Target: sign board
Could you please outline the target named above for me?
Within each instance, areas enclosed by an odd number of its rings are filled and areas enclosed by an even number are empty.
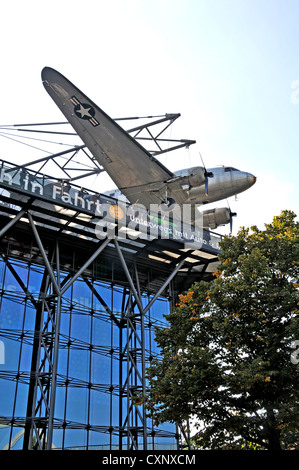
[[[191,224],[191,213],[190,204],[180,208],[176,207],[175,216],[172,210],[167,211],[160,206],[154,204],[150,211],[138,204],[132,205],[120,200],[76,186],[67,182],[34,172],[23,167],[14,166],[10,163],[0,161],[0,186],[16,199],[16,194],[31,195],[38,199],[49,202],[56,206],[61,206],[71,209],[75,209],[88,215],[94,220],[96,218],[95,230],[98,238],[112,237],[116,235],[135,239],[148,239],[159,238],[175,240],[184,244],[186,248],[195,249],[205,249],[214,253],[220,250],[219,243],[221,239],[220,235],[204,229],[199,225],[195,226]]]

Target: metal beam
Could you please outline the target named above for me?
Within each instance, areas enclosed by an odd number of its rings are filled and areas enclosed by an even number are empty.
[[[60,290],[56,280],[55,277],[54,273],[47,257],[45,250],[43,246],[37,230],[31,214],[28,211],[27,215],[34,234],[36,240],[42,256],[46,266],[48,272],[54,287],[57,295],[60,295]]]
[[[26,215],[26,211],[25,210],[21,210],[5,227],[4,226],[0,232],[0,241],[6,233],[23,217]]]
[[[144,393],[145,389],[145,352],[144,329],[144,313],[142,303],[138,277],[135,265],[135,275],[137,283],[137,291],[136,289],[120,247],[116,239],[114,241],[122,266],[130,286],[129,297],[126,309],[123,313],[126,327],[126,345],[121,356],[120,367],[120,371],[122,368],[123,360],[126,356],[127,371],[126,380],[122,387],[124,392],[126,388],[127,406],[127,413],[123,425],[121,420],[124,418],[120,414],[120,422],[121,434],[127,436],[127,447],[130,448],[138,449],[138,435],[140,435],[140,426],[137,426],[138,418],[142,424],[143,450],[147,450],[147,436],[146,415],[144,405],[141,413],[138,406],[132,400],[136,391],[141,388]],[[134,307],[132,301],[133,294],[139,310],[139,314],[134,314]],[[135,322],[137,318],[140,323],[141,329],[141,336],[138,335]],[[138,350],[140,351],[141,361],[141,371],[138,365]],[[135,419],[135,426],[131,423]],[[124,347],[121,343],[120,348]],[[123,300],[123,308],[124,306],[124,298]]]
[[[49,408],[49,422],[48,426],[47,443],[47,450],[51,450],[52,446],[53,436],[53,432],[54,416],[56,396],[57,370],[58,366],[59,344],[59,339],[61,316],[61,310],[62,296],[58,294],[57,301],[55,320],[54,335],[53,341],[54,343],[53,347],[52,366],[51,389]],[[56,240],[56,260],[57,282],[58,289],[60,289],[60,264],[59,245]]]
[[[133,282],[127,266],[123,255],[117,240],[115,237],[114,242],[115,246],[120,260],[124,271],[131,288],[133,293],[141,315],[144,313],[142,304],[140,299]]]
[[[185,263],[185,259],[182,259],[164,283],[156,293],[152,299],[144,309],[144,313],[146,313],[157,299],[163,292],[165,289],[176,275],[179,270],[183,265]]]
[[[108,237],[99,247],[95,252],[86,262],[78,271],[69,281],[61,290],[61,295],[63,295],[67,290],[75,281],[89,266],[99,255],[106,247],[111,241]]]

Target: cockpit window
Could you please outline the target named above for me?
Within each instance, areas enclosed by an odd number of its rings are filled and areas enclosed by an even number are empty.
[[[235,168],[231,167],[225,167],[225,172],[232,171],[239,171]]]

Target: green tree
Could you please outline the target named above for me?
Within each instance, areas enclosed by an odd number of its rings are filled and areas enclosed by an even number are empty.
[[[148,388],[143,400],[150,416],[154,418],[157,424],[167,421],[181,423],[192,416],[198,425],[197,438],[201,448],[218,449],[233,449],[256,448],[272,450],[285,449],[299,441],[299,369],[292,347],[299,339],[299,305],[298,284],[299,262],[299,225],[293,212],[284,210],[271,224],[265,225],[265,230],[241,228],[237,235],[225,237],[221,245],[220,262],[213,281],[196,283],[185,295],[180,295],[178,304],[167,317],[169,327],[156,330],[156,340],[161,352],[162,360],[152,362],[147,371]]]

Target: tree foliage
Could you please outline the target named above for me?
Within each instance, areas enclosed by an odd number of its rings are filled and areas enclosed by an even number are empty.
[[[196,283],[187,293],[179,296],[179,302],[167,317],[169,327],[156,330],[156,338],[163,360],[155,360],[147,370],[148,390],[143,399],[149,414],[158,424],[167,421],[181,423],[192,416],[198,425],[197,438],[201,448],[218,449],[232,449],[256,447],[263,449],[276,450],[288,448],[299,441],[299,361],[291,360],[292,345],[299,344],[299,305],[298,284],[299,262],[299,225],[293,212],[285,210],[261,231],[256,227],[241,228],[237,235],[225,237],[221,245],[220,263],[212,281]]]

